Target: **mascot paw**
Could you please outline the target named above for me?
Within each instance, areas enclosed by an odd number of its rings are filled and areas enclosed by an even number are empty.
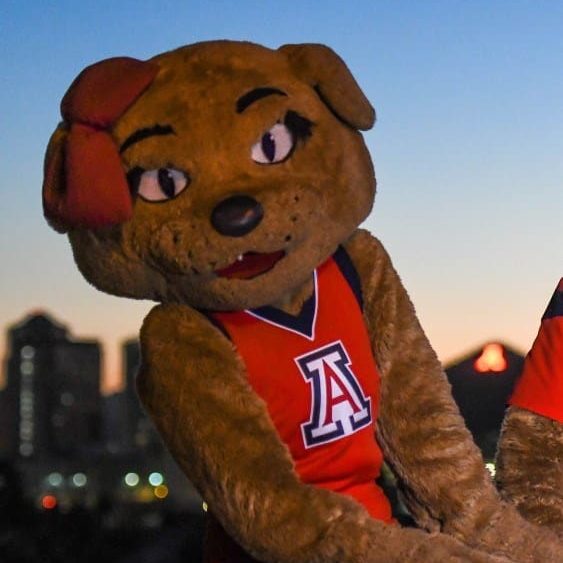
[[[450,536],[442,534],[429,536],[414,549],[404,560],[414,562],[429,562],[484,563],[509,563],[514,560],[506,557],[492,555],[469,547]]]
[[[477,546],[490,552],[508,556],[514,561],[536,563],[561,563],[563,559],[563,544],[554,533],[547,529],[538,527],[525,521],[512,505],[504,505],[502,509],[491,519],[490,524],[482,531],[477,540]]]

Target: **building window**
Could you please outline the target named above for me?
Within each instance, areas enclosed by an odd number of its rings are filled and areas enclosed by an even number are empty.
[[[20,365],[21,383],[19,401],[19,451],[22,456],[27,457],[32,455],[34,450],[33,441],[34,443],[34,359],[35,351],[33,347],[29,346],[23,346],[20,352],[22,359]]]
[[[20,444],[19,449],[20,454],[25,457],[31,456],[33,453],[33,447],[30,443],[26,442]]]
[[[24,359],[28,360],[33,359],[35,355],[35,351],[34,347],[28,345],[24,346],[23,346],[20,352],[20,355],[22,359]]]

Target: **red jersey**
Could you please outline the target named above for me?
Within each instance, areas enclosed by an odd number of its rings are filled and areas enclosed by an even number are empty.
[[[290,450],[298,474],[303,482],[352,496],[365,506],[373,517],[386,522],[392,522],[390,503],[374,480],[379,476],[383,457],[374,435],[378,408],[380,382],[361,308],[361,291],[357,274],[348,256],[342,248],[314,272],[314,292],[310,299],[306,301],[299,315],[294,316],[269,306],[246,311],[211,313],[211,317],[221,325],[231,339],[246,366],[249,382],[266,404],[277,431]]]
[[[563,277],[559,283],[542,319],[538,335],[525,361],[523,372],[517,384],[510,400],[511,404],[563,423]]]

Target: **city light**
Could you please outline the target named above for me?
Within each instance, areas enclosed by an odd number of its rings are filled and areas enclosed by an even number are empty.
[[[494,463],[490,462],[485,464],[486,469],[488,470],[492,477],[495,477],[496,473],[496,467]]]
[[[35,350],[32,346],[26,345],[24,346],[23,346],[20,352],[21,357],[28,360],[33,358],[35,355]]]
[[[57,505],[57,498],[53,495],[46,495],[42,497],[41,503],[42,507],[46,510],[50,510],[54,509]]]
[[[202,508],[204,512],[207,512],[208,510],[208,504],[204,501],[202,504]]]
[[[159,499],[163,499],[167,497],[169,492],[167,486],[165,485],[158,485],[154,490],[154,496]]]
[[[87,476],[83,473],[76,473],[72,478],[72,482],[74,486],[80,488],[80,487],[84,487],[87,483]]]
[[[157,472],[154,472],[149,475],[148,480],[151,485],[157,487],[163,484],[164,480],[164,478],[162,474]]]
[[[20,369],[22,374],[25,375],[29,375],[33,374],[34,370],[34,365],[32,361],[28,360],[23,360],[20,365]]]
[[[49,474],[47,478],[47,481],[50,486],[55,487],[59,487],[62,485],[63,481],[63,477],[60,473],[56,472],[52,472],[54,473]]]
[[[480,373],[493,372],[497,373],[505,371],[507,368],[507,362],[504,354],[504,350],[503,346],[497,343],[492,343],[485,345],[479,358],[475,361],[474,366],[475,370]]]
[[[60,398],[60,402],[63,406],[68,407],[69,407],[73,405],[75,401],[74,397],[71,392],[66,391],[61,394]]]
[[[124,480],[125,484],[130,487],[134,487],[138,485],[140,480],[138,474],[133,472],[132,472],[125,474]]]
[[[25,457],[32,455],[34,450],[32,445],[28,443],[22,443],[24,444],[20,444],[19,449],[20,454]]]

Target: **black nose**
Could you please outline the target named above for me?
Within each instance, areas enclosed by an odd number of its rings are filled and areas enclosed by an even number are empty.
[[[262,219],[264,214],[262,205],[250,196],[239,195],[227,198],[218,204],[214,209],[211,215],[211,222],[214,228],[220,233],[225,236],[238,237],[244,236],[256,228]]]

